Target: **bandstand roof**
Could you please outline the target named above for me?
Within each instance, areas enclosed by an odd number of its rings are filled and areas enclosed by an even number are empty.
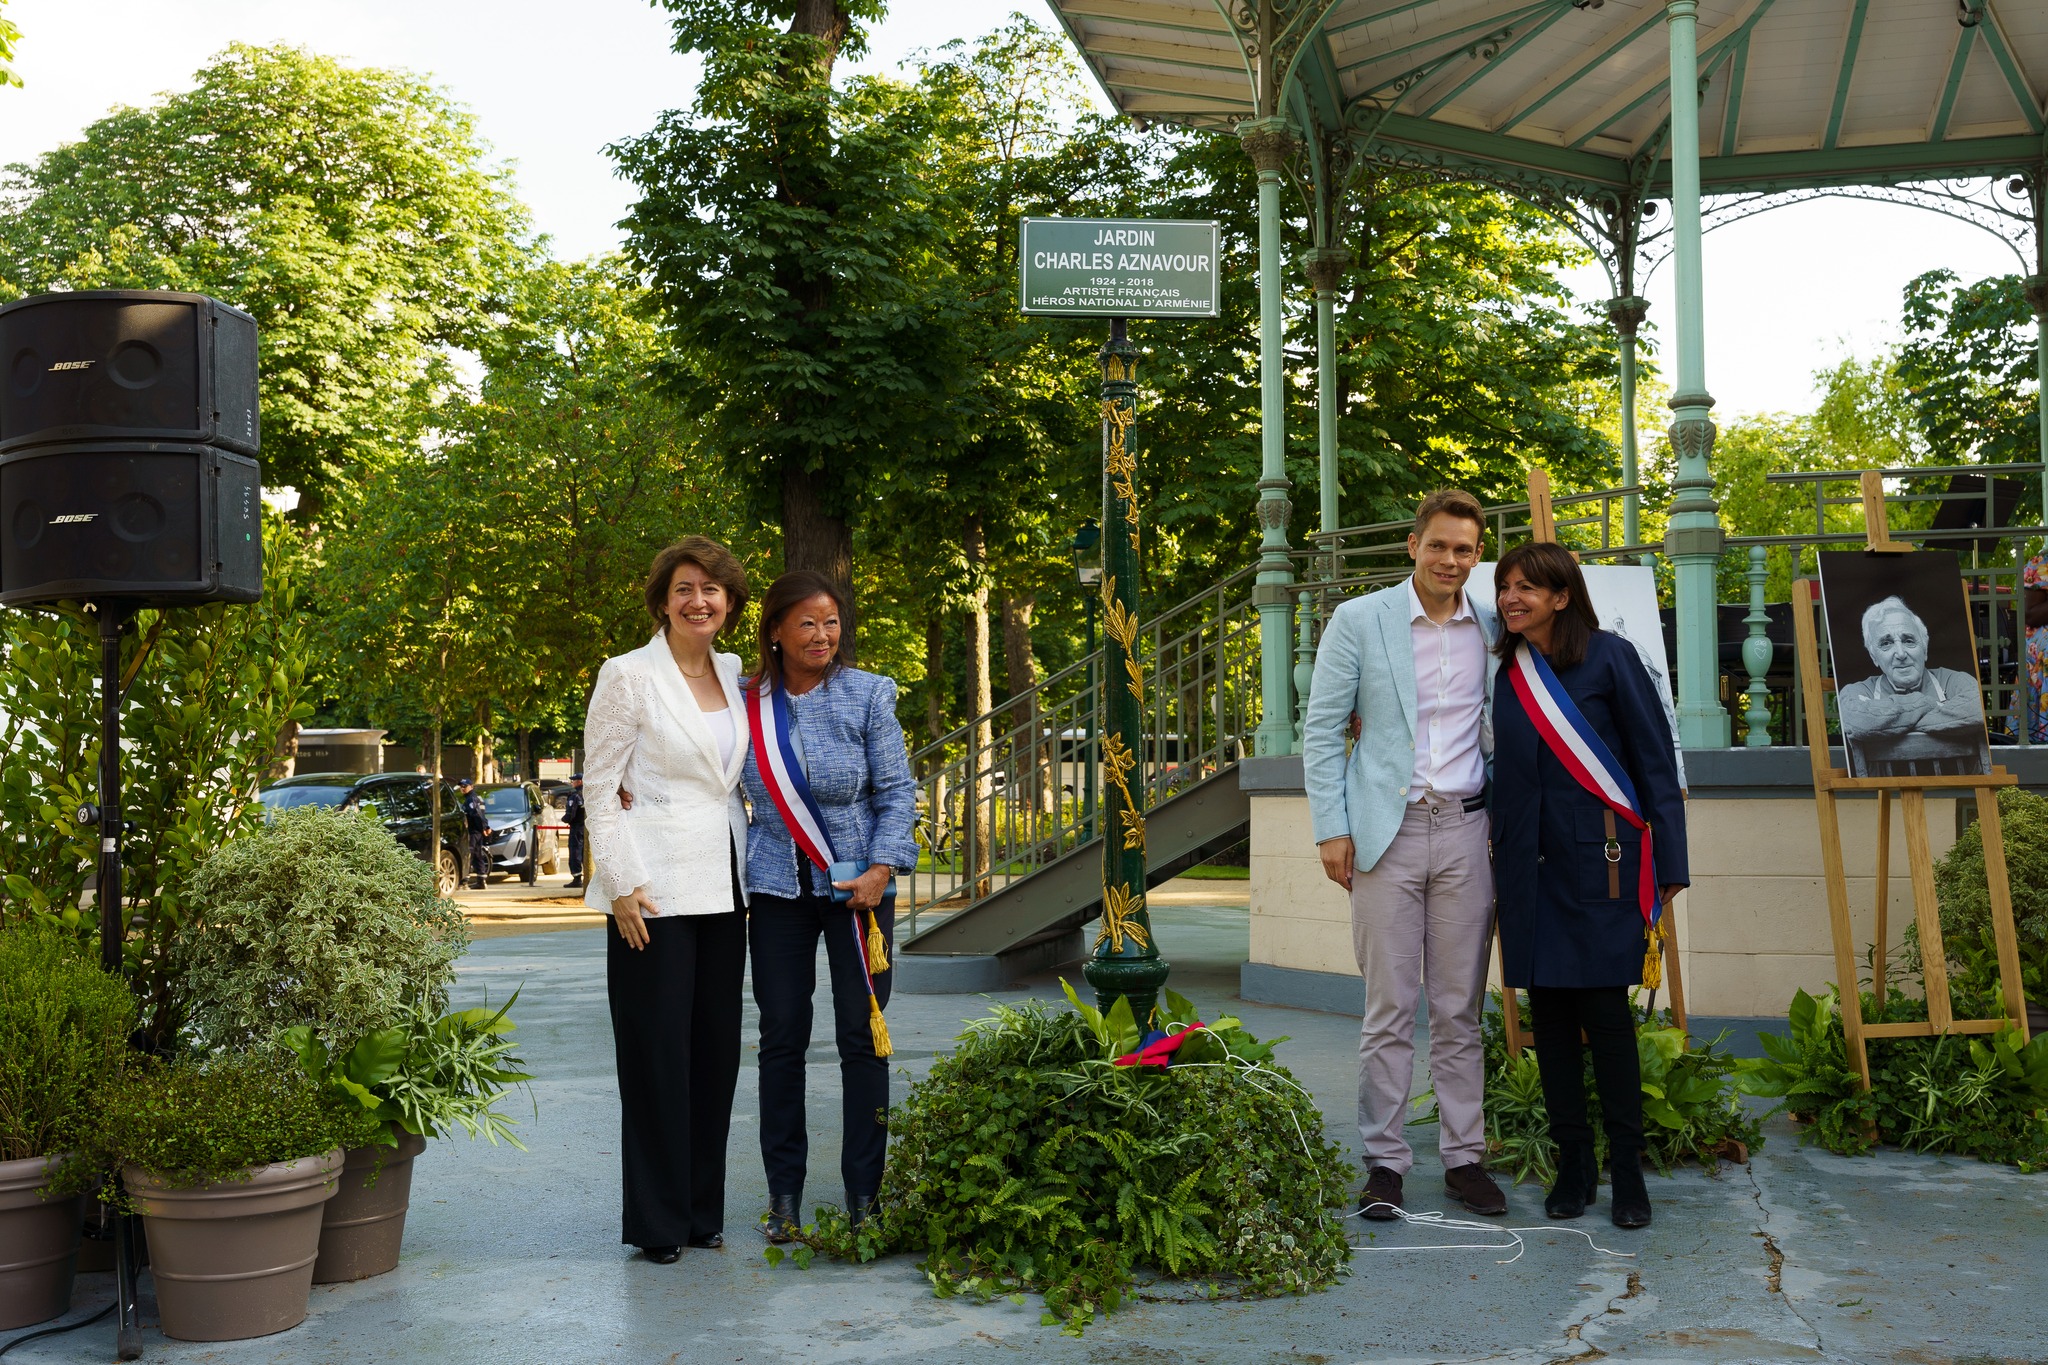
[[[1306,131],[1370,133],[1372,157],[1393,164],[1511,171],[1571,191],[1630,189],[1654,198],[1668,194],[1668,41],[1662,0],[1062,0],[1047,0],[1119,110],[1149,121],[1225,129],[1262,113],[1283,112]],[[1701,188],[1710,195],[2002,174],[2042,166],[2048,97],[2048,4],[2040,0],[1699,0]],[[1257,52],[1260,9],[1278,61]],[[1280,86],[1276,97],[1257,98],[1261,78]]]

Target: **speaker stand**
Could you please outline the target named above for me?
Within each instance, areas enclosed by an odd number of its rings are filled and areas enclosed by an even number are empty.
[[[121,674],[121,635],[133,611],[127,603],[100,601],[93,603],[101,648],[100,855],[96,894],[99,909],[102,965],[107,972],[124,975],[124,948],[127,925],[123,882],[120,741],[123,692]],[[137,1294],[136,1216],[121,1213],[114,1219],[114,1250],[117,1314],[117,1359],[124,1361],[137,1360],[143,1353]]]

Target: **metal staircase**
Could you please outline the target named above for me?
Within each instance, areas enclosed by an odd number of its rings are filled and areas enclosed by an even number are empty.
[[[1072,955],[1076,930],[1101,913],[1101,855],[1098,821],[1100,650],[911,755],[920,783],[920,866],[898,890],[906,970],[897,989],[974,989],[1028,968],[1034,955],[1048,961]],[[1258,616],[1253,604],[1254,570],[1248,568],[1143,623],[1141,633],[1146,671],[1146,736],[1131,783],[1142,780],[1148,814],[1148,885],[1155,885],[1248,833],[1249,805],[1238,786],[1237,763],[1249,749],[1261,716]],[[946,973],[946,958],[965,970]]]

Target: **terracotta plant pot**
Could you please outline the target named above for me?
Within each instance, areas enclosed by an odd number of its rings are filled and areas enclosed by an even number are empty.
[[[69,1310],[82,1230],[83,1197],[74,1195],[45,1198],[38,1193],[59,1158],[38,1157],[0,1163],[0,1330],[22,1327],[59,1317]]]
[[[348,1150],[338,1193],[325,1207],[313,1282],[319,1284],[353,1281],[385,1273],[395,1268],[399,1260],[414,1160],[426,1147],[425,1139],[399,1130],[397,1147],[373,1146]]]
[[[306,1316],[324,1204],[334,1195],[345,1154],[338,1148],[318,1156],[254,1168],[249,1179],[175,1189],[134,1165],[123,1168],[126,1186],[146,1225],[162,1330],[170,1337],[198,1342],[262,1337],[298,1325]]]

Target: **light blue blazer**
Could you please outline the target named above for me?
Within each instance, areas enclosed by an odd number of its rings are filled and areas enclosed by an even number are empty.
[[[1414,762],[1417,706],[1409,586],[1404,582],[1342,603],[1329,618],[1318,647],[1303,733],[1303,769],[1316,843],[1347,835],[1352,839],[1358,869],[1370,871],[1389,847],[1403,819]],[[1484,716],[1489,714],[1497,661],[1490,650],[1500,631],[1493,605],[1467,597],[1487,648]],[[1352,714],[1361,717],[1361,736],[1347,757],[1344,742]]]

